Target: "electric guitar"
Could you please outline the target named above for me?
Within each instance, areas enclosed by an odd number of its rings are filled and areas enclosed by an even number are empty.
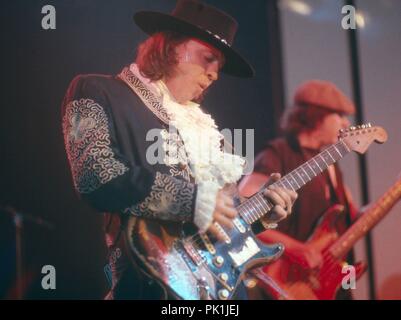
[[[283,253],[284,247],[281,243],[267,245],[258,240],[250,228],[252,224],[266,215],[273,207],[272,203],[267,200],[260,191],[237,206],[238,217],[233,220],[235,226],[231,230],[220,228],[225,241],[217,241],[207,234],[196,233],[190,236],[183,234],[183,227],[175,222],[168,222],[157,220],[144,219],[132,216],[128,220],[126,230],[126,238],[136,261],[139,261],[144,272],[155,280],[175,297],[187,300],[197,300],[202,299],[225,300],[234,298],[237,289],[246,271],[276,260]],[[323,151],[273,184],[288,189],[297,190],[334,163],[352,151],[364,153],[373,141],[381,143],[386,141],[387,135],[384,129],[380,127],[374,127],[369,124],[348,129],[339,133],[339,141]]]
[[[393,206],[400,200],[401,194],[401,176],[376,202],[369,206],[360,218],[343,234],[340,237],[335,229],[336,221],[344,211],[344,207],[340,205],[336,205],[327,210],[322,217],[315,230],[306,244],[321,252],[323,256],[323,266],[318,270],[306,270],[290,261],[287,257],[283,257],[272,264],[263,268],[263,272],[260,268],[252,273],[257,277],[262,288],[271,296],[277,299],[286,299],[290,300],[305,299],[309,299],[330,300],[334,299],[345,275],[342,272],[342,267],[347,264],[343,259],[352,248],[354,244],[383,219],[390,211]],[[365,270],[365,265],[358,262],[355,266],[355,278],[357,279],[362,275]]]

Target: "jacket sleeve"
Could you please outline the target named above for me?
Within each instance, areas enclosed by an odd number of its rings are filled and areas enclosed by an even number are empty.
[[[63,102],[62,111],[62,126],[65,146],[75,189],[81,198],[87,201],[95,208],[100,211],[117,212],[124,212],[144,217],[176,221],[193,221],[193,216],[197,189],[195,185],[184,180],[158,172],[154,173],[124,157],[119,147],[113,122],[113,118],[109,104],[108,93],[94,76],[79,76],[72,81]]]

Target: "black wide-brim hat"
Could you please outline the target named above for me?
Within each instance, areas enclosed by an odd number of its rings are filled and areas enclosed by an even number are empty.
[[[171,14],[149,11],[143,11],[137,12],[134,16],[135,23],[145,32],[150,35],[158,32],[167,31],[172,31],[202,40],[210,44],[221,51],[225,57],[225,63],[222,69],[224,73],[243,78],[248,78],[254,76],[254,71],[251,65],[238,53],[232,47],[233,42],[238,26],[236,20],[232,17],[224,12],[213,7],[194,0],[178,0],[176,7]]]

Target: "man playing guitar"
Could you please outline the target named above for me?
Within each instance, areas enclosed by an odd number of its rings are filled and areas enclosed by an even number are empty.
[[[245,177],[240,184],[240,191],[243,196],[248,197],[258,191],[266,182],[271,173],[279,171],[283,176],[314,156],[327,146],[337,141],[338,131],[349,126],[349,122],[346,116],[355,114],[355,108],[352,102],[333,84],[327,81],[313,80],[301,85],[296,92],[294,100],[294,106],[288,110],[283,126],[285,136],[269,142],[264,150],[256,157],[254,171],[252,175]],[[322,253],[304,242],[311,236],[318,221],[326,210],[335,204],[340,204],[344,206],[346,212],[338,219],[336,228],[339,234],[343,233],[355,218],[357,211],[352,203],[349,193],[343,182],[341,172],[338,165],[332,165],[323,174],[317,177],[300,190],[298,200],[293,207],[293,213],[287,220],[282,222],[277,230],[269,230],[258,235],[259,239],[267,243],[282,242],[285,246],[284,258],[288,258],[300,269],[311,270],[321,267],[323,262]],[[352,298],[348,291],[339,291],[336,299],[347,299]],[[352,263],[352,253],[348,258],[348,262]]]

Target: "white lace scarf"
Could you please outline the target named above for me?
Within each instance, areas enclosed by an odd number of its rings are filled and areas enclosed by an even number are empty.
[[[163,81],[150,82],[148,79],[141,78],[142,81],[147,80],[146,85],[150,87],[151,91],[160,97],[164,108],[165,108],[171,120],[171,125],[177,129],[184,143],[193,177],[196,183],[215,181],[221,188],[227,183],[236,183],[242,175],[245,161],[242,157],[221,151],[221,143],[224,138],[222,134],[218,131],[215,122],[211,116],[203,112],[198,104],[191,102],[184,105],[176,102]],[[131,70],[136,76],[139,72],[136,65],[132,65]]]

